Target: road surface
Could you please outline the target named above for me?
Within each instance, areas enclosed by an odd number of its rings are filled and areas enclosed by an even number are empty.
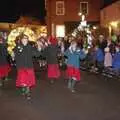
[[[0,120],[120,120],[120,81],[110,79],[108,80],[104,79],[104,77],[97,75],[89,74],[91,73],[82,72],[82,78],[81,82],[77,84],[77,93],[73,94],[72,92],[67,89],[66,84],[62,78],[53,85],[50,85],[48,81],[45,73],[36,74],[38,79],[36,88],[33,89],[32,96],[32,100],[28,101],[21,96],[19,94],[16,90],[15,85],[15,73],[13,73],[12,78],[12,79],[5,83],[5,87],[0,90]]]

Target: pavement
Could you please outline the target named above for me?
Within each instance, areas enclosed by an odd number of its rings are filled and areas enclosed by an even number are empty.
[[[78,83],[76,87],[77,88],[77,92],[73,94],[70,90],[69,91],[65,82],[64,83],[64,78],[62,77],[57,81],[56,81],[54,85],[50,85],[45,72],[39,73],[37,73],[37,85],[33,90],[32,95],[32,99],[29,101],[27,100],[18,93],[15,87],[15,79],[16,73],[14,72],[11,77],[12,77],[12,80],[6,81],[4,88],[0,89],[0,120],[120,120],[120,82],[119,80],[107,79],[101,76],[88,73],[84,72],[82,72],[82,78],[81,82]]]

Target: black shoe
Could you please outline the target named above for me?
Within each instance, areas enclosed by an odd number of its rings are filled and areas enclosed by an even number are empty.
[[[4,85],[4,80],[0,80],[0,87],[3,87]]]
[[[50,80],[50,84],[54,84],[56,82],[54,80]]]
[[[5,76],[4,81],[7,81],[12,80],[10,78],[6,77]]]
[[[27,100],[30,100],[31,98],[31,91],[29,87],[26,87],[25,95]]]
[[[74,89],[71,90],[72,93],[76,93],[76,90]]]
[[[76,89],[75,91],[74,89],[70,92],[75,93],[76,93]]]
[[[66,79],[64,79],[64,82],[67,83],[69,81]]]
[[[26,98],[27,100],[31,100],[31,93],[27,93],[29,94],[26,94]]]
[[[3,85],[2,81],[1,83],[0,81],[0,87],[4,86]]]

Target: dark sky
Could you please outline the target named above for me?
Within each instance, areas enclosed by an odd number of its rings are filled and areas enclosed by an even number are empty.
[[[108,4],[112,3],[113,1],[115,1],[115,0],[104,0],[104,2],[106,6]],[[117,1],[117,0],[116,1]]]
[[[44,5],[44,0],[0,0],[1,4],[0,9],[0,22],[13,22],[17,20],[18,18],[19,20],[19,16],[22,15],[27,15],[35,17],[40,19],[44,19],[45,14]]]
[[[29,15],[40,19],[44,19],[45,14],[44,5],[44,0],[0,0],[1,3],[0,4],[1,5],[0,8],[0,22],[15,22],[18,18],[19,20],[19,16],[24,15]],[[110,4],[108,3],[112,3],[110,2],[114,0],[103,0],[105,1],[105,5]]]
[[[113,0],[104,0],[106,4],[112,1]]]

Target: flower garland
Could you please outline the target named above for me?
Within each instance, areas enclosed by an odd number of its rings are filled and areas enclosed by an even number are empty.
[[[16,43],[15,42],[18,36],[22,35],[20,34],[25,34],[27,37],[28,35],[29,41],[36,42],[37,38],[35,34],[30,28],[26,27],[19,27],[17,28],[12,30],[8,36],[8,41],[7,42],[8,46],[8,50],[7,48],[9,54],[12,55],[13,51],[13,50],[16,46]]]

